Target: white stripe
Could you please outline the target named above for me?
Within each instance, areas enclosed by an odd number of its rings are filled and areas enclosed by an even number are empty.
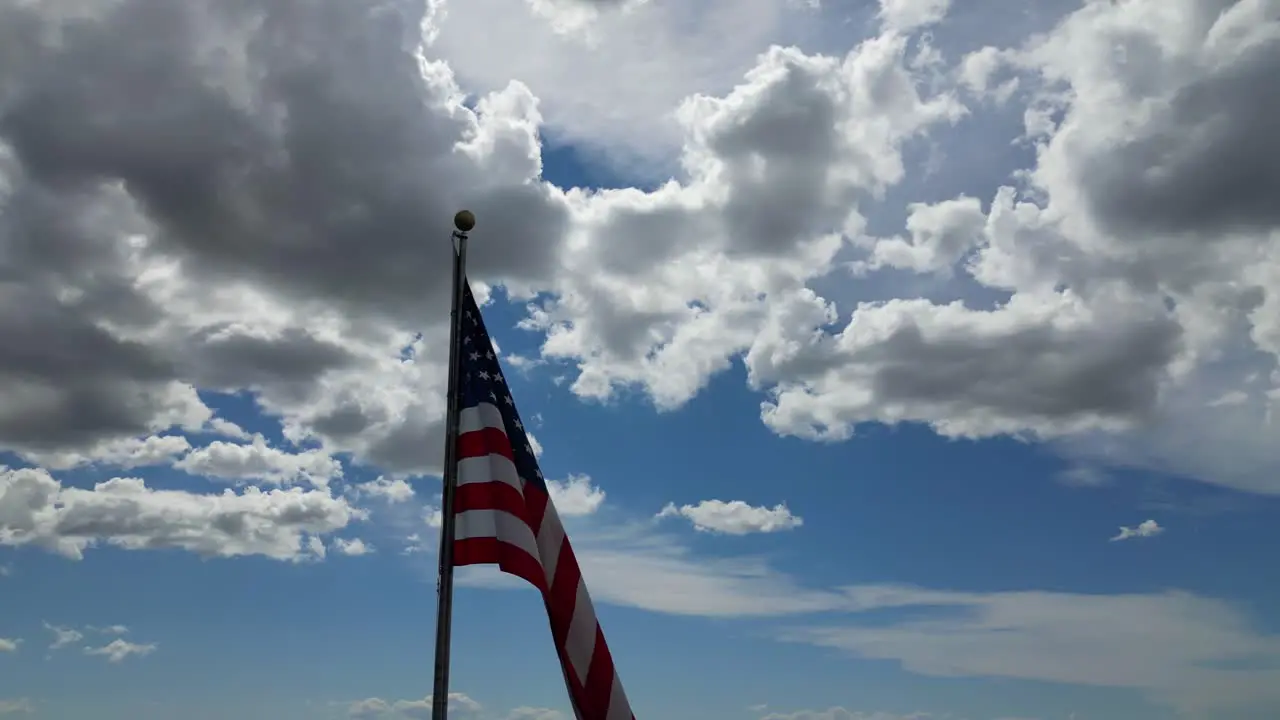
[[[605,720],[631,720],[632,716],[632,711],[630,707],[621,683],[620,677],[615,668],[612,685],[609,704]]]
[[[505,428],[501,413],[497,406],[487,402],[482,402],[475,406],[461,409],[459,419],[459,432],[464,433],[477,431],[486,428],[493,428],[501,430],[505,433]]]
[[[461,485],[499,481],[509,485],[522,494],[522,485],[515,466],[511,460],[499,454],[493,453],[486,456],[463,458],[458,460],[458,484]]]
[[[499,541],[515,546],[529,554],[533,559],[538,559],[538,548],[532,532],[528,525],[519,518],[507,512],[492,510],[468,510],[458,514],[455,527],[455,540],[490,537],[496,537]]]
[[[574,611],[565,643],[566,653],[578,676],[579,681],[585,684],[594,649],[598,626],[592,603],[587,591],[585,583],[580,580],[577,589]]]
[[[565,531],[553,504],[548,499],[542,522],[537,534],[537,544],[539,551],[540,561],[546,574],[547,587],[552,587],[560,553],[565,537]]]

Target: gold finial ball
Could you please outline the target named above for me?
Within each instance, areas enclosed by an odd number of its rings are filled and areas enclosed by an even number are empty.
[[[457,230],[461,232],[469,232],[475,227],[476,221],[475,215],[470,210],[461,210],[454,215],[454,224]]]

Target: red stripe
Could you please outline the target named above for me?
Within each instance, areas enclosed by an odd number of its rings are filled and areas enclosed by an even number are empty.
[[[526,502],[520,492],[510,485],[499,480],[485,483],[468,483],[457,487],[454,499],[454,515],[471,510],[496,510],[509,513],[528,523]]]
[[[457,447],[459,459],[482,457],[492,454],[498,454],[510,460],[514,460],[513,454],[509,439],[503,430],[496,428],[487,427],[477,430],[459,434]]]
[[[454,566],[461,566],[483,564],[497,564],[502,571],[523,579],[541,590],[545,589],[544,571],[538,561],[522,549],[493,537],[479,537],[458,540],[454,544]]]
[[[584,688],[585,692],[584,705],[587,709],[585,713],[588,717],[605,718],[608,711],[614,676],[614,665],[601,628],[597,621],[593,654]]]
[[[570,544],[566,538],[561,545],[553,580],[547,594],[547,604],[553,637],[557,646],[563,647],[566,643],[576,604],[578,588],[581,581],[580,570]]]
[[[527,510],[526,517],[536,536],[540,532],[549,502],[549,494],[542,488],[532,483],[527,483],[524,488],[524,499]]]

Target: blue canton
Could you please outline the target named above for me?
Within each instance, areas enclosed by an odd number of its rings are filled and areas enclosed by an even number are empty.
[[[460,373],[458,385],[462,408],[474,407],[484,401],[495,405],[501,412],[507,437],[510,441],[517,473],[527,483],[532,483],[546,492],[545,480],[539,469],[532,445],[516,410],[515,403],[470,287],[468,282],[464,287],[464,295],[462,307]]]

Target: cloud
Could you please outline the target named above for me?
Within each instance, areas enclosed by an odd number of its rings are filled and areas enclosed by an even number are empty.
[[[753,533],[767,533],[793,529],[803,524],[803,519],[792,514],[784,503],[772,507],[752,506],[742,501],[705,500],[696,504],[677,507],[674,503],[670,503],[658,513],[657,518],[684,517],[699,531],[737,535]]]
[[[195,390],[249,391],[264,410],[282,417],[291,441],[319,441],[396,472],[438,469],[440,446],[422,441],[440,430],[447,242],[422,245],[422,231],[466,200],[495,238],[511,238],[506,249],[490,241],[472,252],[472,274],[514,280],[545,277],[554,266],[566,208],[537,181],[536,102],[518,83],[480,101],[478,113],[467,109],[446,65],[414,56],[390,36],[417,34],[422,7],[410,0],[389,3],[377,22],[357,5],[301,3],[163,3],[129,0],[84,10],[75,20],[81,31],[47,43],[68,18],[50,5],[5,4],[0,21],[15,55],[34,60],[0,66],[0,174],[6,211],[0,223],[4,308],[23,308],[0,317],[9,352],[0,355],[0,380],[9,399],[0,413],[0,444],[28,453],[83,453],[104,443],[176,427],[194,432],[215,425]],[[146,46],[150,67],[168,67],[167,113],[145,112],[120,94],[146,73],[117,48]],[[319,42],[335,49],[322,66],[309,56]],[[87,86],[75,78],[86,62],[101,70]],[[73,127],[86,112],[112,122]],[[311,68],[303,85],[292,79],[300,60]],[[49,112],[71,123],[57,129],[40,119]],[[355,71],[354,58],[368,58],[366,72]],[[179,143],[165,127],[184,129]],[[405,348],[431,349],[419,359]]]
[[[1280,226],[1261,198],[1275,195],[1273,139],[1255,120],[1274,101],[1273,92],[1255,92],[1277,57],[1277,20],[1264,3],[1135,2],[1088,3],[1022,47],[984,49],[964,62],[972,84],[998,70],[1022,81],[1019,98],[1027,103],[1024,141],[1036,149],[1034,164],[1014,176],[1017,183],[990,193],[910,206],[907,237],[855,238],[861,270],[892,268],[946,281],[963,302],[895,298],[857,303],[841,330],[824,330],[840,318],[834,307],[815,298],[805,313],[759,340],[746,357],[751,375],[774,396],[764,404],[764,421],[779,433],[823,440],[847,439],[861,423],[924,423],[947,437],[1009,436],[1048,441],[1084,463],[1148,467],[1255,492],[1280,492],[1280,458],[1270,432],[1276,381],[1268,378],[1278,355],[1274,268],[1280,267]]]
[[[399,503],[406,502],[414,498],[415,494],[411,485],[402,478],[393,478],[379,477],[375,480],[350,486],[350,491],[359,496],[368,496],[382,499],[390,503]]]
[[[117,624],[117,625],[104,626],[100,627],[94,626],[88,626],[87,629],[91,631],[109,635],[124,635],[129,633],[129,628],[126,626]]]
[[[929,720],[937,717],[926,713],[913,713],[904,715],[881,712],[867,712],[851,711],[841,707],[833,707],[825,710],[804,710],[788,713],[771,713],[762,716],[759,720]]]
[[[18,650],[21,643],[21,639],[11,639],[0,637],[0,653],[16,653]]]
[[[340,463],[321,450],[306,450],[295,454],[270,447],[263,436],[255,435],[251,444],[235,444],[218,441],[192,451],[173,466],[193,475],[236,480],[256,480],[284,486],[303,480],[318,488],[326,488],[330,480],[341,476],[342,467]]]
[[[50,631],[54,636],[54,641],[49,645],[49,650],[56,650],[77,643],[85,636],[79,631],[69,627],[65,627],[55,626],[45,622],[44,627]]]
[[[119,663],[131,656],[144,657],[154,652],[158,646],[154,644],[135,644],[119,638],[104,646],[96,648],[86,647],[84,651],[86,655],[97,656],[104,656],[110,663]]]
[[[347,709],[349,716],[357,720],[375,720],[379,718],[431,718],[432,696],[428,696],[422,699],[389,701],[378,698],[369,698],[351,703]],[[479,718],[483,708],[479,703],[463,693],[450,692],[448,706],[450,715],[473,720]]]
[[[1273,43],[1258,3],[1237,3],[1219,17],[1186,0],[1147,23],[1153,0],[1089,4],[1026,46],[984,51],[981,69],[1024,79],[1028,137],[1041,151],[1013,186],[911,205],[904,233],[870,238],[862,208],[908,177],[907,149],[969,114],[959,92],[913,62],[912,40],[890,29],[836,55],[768,45],[783,17],[807,23],[816,15],[764,0],[671,33],[698,12],[664,2],[601,14],[588,31],[604,42],[630,35],[702,50],[706,37],[732,38],[717,61],[670,77],[674,86],[622,82],[610,63],[626,57],[626,46],[596,63],[590,37],[507,33],[530,12],[523,0],[475,0],[426,19],[435,43],[423,40],[421,3],[392,0],[376,16],[348,3],[123,0],[80,10],[75,33],[59,33],[69,17],[48,3],[5,4],[0,15],[10,53],[0,66],[0,186],[6,211],[0,219],[0,335],[11,339],[0,353],[0,445],[30,458],[89,457],[115,444],[212,429],[217,422],[197,391],[246,392],[304,453],[344,454],[395,479],[439,471],[448,242],[422,244],[423,232],[464,204],[477,211],[487,242],[475,244],[470,274],[530,306],[522,328],[542,333],[539,361],[566,361],[572,392],[599,401],[639,388],[660,410],[680,407],[740,357],[762,398],[762,420],[777,433],[833,442],[852,436],[862,423],[923,423],[952,438],[1003,435],[1056,442],[1087,464],[1146,464],[1257,492],[1276,492],[1280,460],[1265,430],[1274,390],[1268,372],[1280,346],[1272,272],[1280,260],[1264,192],[1216,193],[1244,181],[1229,173],[1214,187],[1155,179],[1168,167],[1184,179],[1214,157],[1235,157],[1270,94],[1234,92],[1265,70]],[[651,126],[655,111],[670,117],[665,143],[678,155],[679,176],[650,190],[564,190],[542,181],[541,129],[597,138]],[[865,278],[902,271],[942,278],[988,303],[898,297],[836,304]],[[219,451],[238,455],[217,472],[276,482],[292,476],[275,448],[220,442],[187,456],[192,467]],[[512,50],[499,58],[459,41],[469,24],[496,19],[490,34]],[[592,99],[594,117],[544,79],[589,68],[572,95]],[[1231,168],[1267,182],[1267,142]],[[154,87],[166,99],[163,113],[135,101],[136,87]],[[628,128],[612,118],[633,100],[652,107]],[[1186,215],[1188,187],[1214,210]],[[1241,108],[1219,124],[1212,114],[1232,101]],[[517,61],[533,85],[507,82]],[[1135,59],[1113,68],[1117,42]],[[1232,391],[1247,400],[1206,407]],[[862,264],[862,279],[834,272]]]
[[[334,541],[334,546],[340,554],[348,556],[361,556],[375,552],[373,546],[367,544],[361,539],[357,538],[349,540],[337,537]]]
[[[1093,488],[1105,486],[1110,483],[1111,479],[1106,472],[1097,467],[1086,465],[1076,465],[1059,472],[1056,479],[1064,485],[1083,488]]]
[[[1149,519],[1132,528],[1124,526],[1120,527],[1120,532],[1115,536],[1111,538],[1112,542],[1122,541],[1134,538],[1151,538],[1163,533],[1165,529],[1154,520]]]
[[[940,22],[946,16],[951,4],[951,0],[880,0],[879,16],[886,27],[901,32],[909,31]]]
[[[567,529],[594,601],[676,615],[729,618],[782,616],[834,610],[848,604],[841,592],[808,588],[756,557],[710,558],[694,554],[680,538],[655,531],[652,523],[619,521],[616,517],[593,516],[567,523]],[[458,576],[459,585],[507,589],[523,586],[494,571],[483,570]]]
[[[307,538],[334,532],[363,517],[363,513],[325,491],[304,491],[299,488],[264,490],[250,486],[237,493],[229,489],[220,494],[202,494],[149,488],[141,479],[117,478],[95,484],[92,489],[65,487],[42,469],[0,469],[0,545],[36,545],[77,560],[85,550],[102,543],[128,549],[179,548],[207,556],[226,557],[256,555],[295,561],[314,556],[315,545]]]
[[[29,715],[35,713],[35,706],[29,699],[23,698],[17,699],[0,699],[0,716],[11,715]]]
[[[547,480],[548,491],[557,511],[563,517],[568,517],[588,515],[597,512],[606,499],[605,491],[593,485],[590,477],[586,475],[571,475],[565,481]]]
[[[860,658],[898,661],[908,671],[938,677],[1001,677],[1141,690],[1151,699],[1190,714],[1274,707],[1280,696],[1276,690],[1280,663],[1280,638],[1255,629],[1237,607],[1229,603],[1174,591],[1156,594],[1098,595],[1045,592],[964,593],[895,586],[859,586],[846,589],[850,611],[879,614],[879,619],[807,626],[784,631],[782,638],[842,650]]]
[[[124,438],[101,443],[83,452],[65,450],[46,453],[38,452],[24,452],[26,458],[50,469],[69,469],[89,464],[96,464],[124,469],[153,466],[170,465],[191,450],[191,444],[185,437],[178,435],[154,435],[140,438]]]
[[[587,2],[568,0],[477,0],[453,5],[430,24],[437,33],[430,49],[449,62],[463,85],[481,93],[503,87],[511,77],[520,77],[539,99],[551,139],[596,151],[626,169],[665,170],[685,139],[670,110],[696,92],[728,91],[772,45],[792,45],[804,38],[817,37],[839,21],[789,0],[742,0],[733,13],[716,12],[715,1],[699,0],[683,3],[633,1]],[[466,39],[482,35],[505,49],[503,53],[486,53]]]
[[[8,577],[12,575],[13,571],[12,566],[7,564],[3,564],[5,565],[0,565],[0,577]]]
[[[512,709],[506,716],[506,720],[567,720],[565,713],[557,710],[545,708],[523,706]]]

